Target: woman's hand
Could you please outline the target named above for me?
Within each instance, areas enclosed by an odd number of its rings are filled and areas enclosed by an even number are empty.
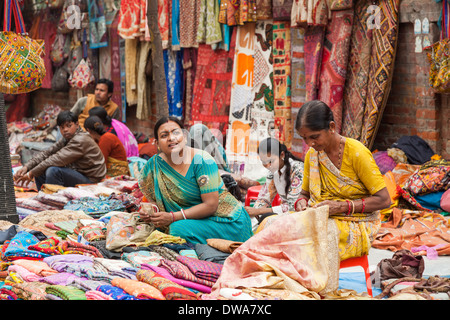
[[[331,215],[339,213],[346,213],[347,211],[348,210],[344,209],[343,204],[346,208],[348,206],[346,202],[338,201],[326,200],[319,203],[318,203],[314,206],[313,207],[315,208],[323,206],[329,206],[329,215]]]
[[[150,217],[149,219],[152,224],[156,227],[158,228],[168,226],[173,222],[173,217],[171,213],[169,212],[154,212]]]
[[[296,212],[305,210],[308,206],[308,200],[305,198],[300,198],[296,201],[295,206],[295,210],[298,211]]]
[[[245,210],[246,210],[250,217],[253,217],[267,213],[269,213],[273,212],[271,208],[255,208],[248,206],[244,206]]]

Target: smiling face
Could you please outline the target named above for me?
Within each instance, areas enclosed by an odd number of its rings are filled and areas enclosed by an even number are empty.
[[[184,134],[183,130],[177,123],[172,121],[168,121],[168,122],[161,125],[158,129],[157,143],[161,151],[167,156],[169,156],[174,153],[180,153],[184,148],[186,144],[186,138]]]
[[[65,139],[70,140],[75,134],[79,126],[78,123],[70,122],[66,122],[59,126],[59,127],[61,134]]]

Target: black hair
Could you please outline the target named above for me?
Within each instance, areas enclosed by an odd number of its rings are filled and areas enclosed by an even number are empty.
[[[97,84],[106,84],[108,88],[108,93],[113,93],[114,88],[114,84],[111,80],[104,78],[102,78],[97,81]]]
[[[303,126],[313,131],[318,131],[330,128],[330,123],[335,120],[332,111],[327,104],[319,100],[313,100],[304,104],[300,109],[297,115],[296,121],[295,128],[298,132]]]
[[[221,177],[227,189],[238,201],[243,202],[241,190],[236,181],[230,174],[222,174]]]
[[[164,116],[157,121],[154,128],[154,137],[157,141],[158,139],[158,133],[159,127],[163,124],[167,123],[170,121],[176,122],[180,127],[181,129],[185,129],[184,128],[183,122],[176,117],[170,116]]]
[[[98,106],[91,108],[89,111],[89,116],[95,116],[99,117],[103,124],[108,125],[106,126],[111,126],[112,119],[107,113],[106,109],[100,106]]]
[[[64,110],[60,112],[57,117],[57,124],[58,126],[62,126],[65,123],[69,122],[78,123],[78,117],[73,113],[69,110]]]
[[[285,193],[287,195],[290,188],[291,180],[291,174],[290,169],[291,171],[291,165],[289,159],[292,159],[298,161],[302,161],[302,160],[293,155],[287,148],[287,147],[275,138],[270,137],[263,140],[259,143],[258,150],[258,154],[261,153],[266,154],[276,155],[280,157],[282,151],[285,155],[283,162],[286,169],[284,173],[284,177],[286,182]]]
[[[99,135],[103,135],[105,132],[104,128],[103,123],[99,117],[97,116],[90,116],[85,120],[84,124],[84,128],[87,130],[91,130],[99,134]]]

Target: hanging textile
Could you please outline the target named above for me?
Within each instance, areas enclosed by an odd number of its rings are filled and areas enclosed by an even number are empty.
[[[339,134],[341,132],[342,118],[342,113],[343,93],[345,85],[347,66],[349,56],[350,40],[353,23],[353,9],[348,10],[332,11],[332,19],[329,25],[328,25],[324,43],[319,82],[319,93],[318,98],[325,103],[331,108],[336,124],[336,129]]]
[[[251,125],[248,148],[248,161],[245,166],[245,175],[248,176],[248,172],[252,172],[258,177],[265,174],[267,171],[262,165],[257,151],[260,142],[268,137],[273,137],[274,133],[274,113],[273,84],[273,53],[272,49],[273,37],[273,20],[257,21],[255,31],[254,60],[254,72],[252,92],[253,98],[253,104],[251,108]],[[256,174],[258,172],[263,172],[260,174]]]
[[[146,22],[147,6],[147,0],[121,0],[120,5],[119,17],[120,17],[118,28],[119,35],[124,39],[131,39],[145,35]]]
[[[306,28],[304,47],[305,55],[305,62],[306,70],[305,68],[306,88],[306,101],[314,100],[318,98],[319,77],[321,68],[322,57],[323,49],[323,45],[325,33],[325,28],[321,26],[310,26]]]
[[[125,71],[126,77],[126,97],[128,105],[137,105],[137,76],[136,78],[137,70],[137,56],[139,39],[130,38],[125,40],[125,67],[126,73]]]
[[[200,6],[198,15],[197,38],[198,43],[214,44],[218,43],[222,41],[222,35],[221,26],[219,20],[219,2],[215,0],[200,0]]]
[[[164,3],[165,1],[159,0],[157,4],[156,1],[150,1],[148,8],[148,21],[149,27],[152,37],[152,45],[151,52],[152,68],[154,87],[154,95],[159,98],[155,100],[155,111],[153,121],[155,121],[163,116],[168,116],[167,92],[164,68],[163,52],[164,44],[163,45],[162,30],[160,34],[159,22],[160,13],[159,8],[160,3]]]
[[[230,107],[229,103],[231,94],[231,83],[233,72],[233,64],[235,52],[236,32],[234,29],[231,41],[229,52],[221,49],[212,50],[211,45],[201,44],[200,43],[197,56],[197,66],[194,85],[193,98],[190,124],[192,125],[196,122],[200,122],[205,125],[210,129],[215,129],[222,133],[223,137],[225,137],[229,117]]]
[[[183,104],[184,122],[185,126],[189,126],[190,121],[191,111],[193,96],[193,91],[197,66],[197,58],[198,48],[183,48],[183,66],[184,74],[183,72],[184,92],[184,96],[182,100]]]
[[[108,37],[106,24],[105,13],[105,5],[103,0],[88,0],[89,26],[89,30],[90,48],[95,49],[108,46]]]
[[[229,118],[230,129],[227,133],[227,139],[226,146],[228,160],[231,162],[238,162],[243,163],[247,162],[248,150],[248,145],[251,123],[250,114],[254,98],[253,86],[255,43],[255,23],[248,23],[237,27],[236,38],[236,47],[234,57],[232,84],[230,105]]]
[[[182,50],[176,51],[168,50],[164,50],[163,54],[164,60],[164,65],[166,78],[167,94],[169,110],[169,116],[173,116],[181,119],[183,115],[182,103],[183,93],[183,69],[182,64],[183,52]]]
[[[274,54],[273,59],[274,63],[273,65],[274,97],[274,110],[275,132],[275,138],[285,145],[290,150],[292,139],[291,91],[291,50],[290,27],[290,22],[275,21],[273,25],[273,50]]]
[[[116,15],[112,23],[109,27],[109,46],[104,49],[110,50],[110,75],[109,79],[114,83],[114,91],[111,100],[117,104],[120,109],[124,108],[123,102],[126,98],[124,97],[125,93],[121,84],[121,70],[120,47],[119,43],[120,39],[118,32],[119,15]],[[125,120],[124,114],[122,114],[122,120]]]
[[[272,5],[273,19],[275,20],[282,21],[286,21],[291,19],[291,13],[293,6],[293,4],[294,0],[272,0]]]
[[[179,27],[180,13],[180,0],[170,0],[172,1],[171,8],[171,20],[170,18],[171,26],[171,49],[176,51],[181,49],[180,48],[180,42],[179,35],[180,31]]]
[[[180,17],[179,21],[180,27],[180,46],[183,48],[193,47],[198,48],[197,36],[197,32],[198,20],[200,12],[200,0],[180,0]]]
[[[273,18],[272,0],[256,0],[256,16],[257,20],[269,20]]]
[[[291,90],[292,94],[291,99],[291,108],[292,118],[295,123],[300,107],[306,102],[306,90],[305,67],[305,56],[304,47],[306,28],[295,28],[291,28],[291,48],[292,54],[291,71],[292,75]],[[292,138],[292,144],[291,153],[300,158],[303,159],[308,147],[295,129],[293,129]]]
[[[371,148],[389,94],[395,58],[399,20],[398,12],[399,8],[399,0],[380,1],[380,28],[369,29],[367,22],[373,11],[366,9],[371,5],[371,1],[358,1],[355,6],[355,13],[350,50],[350,56],[346,87],[344,93],[343,123],[342,128],[343,135],[359,140],[369,148]]]
[[[244,25],[244,22],[252,22],[256,21],[257,17],[256,8],[256,0],[242,0],[238,1],[234,0],[222,0],[220,4],[219,17],[219,22],[223,24],[227,24],[229,26]]]
[[[327,26],[329,18],[331,16],[330,9],[328,4],[329,0],[294,0],[292,4],[292,9],[290,18],[292,26]]]
[[[166,50],[169,46],[169,20],[170,22],[169,13],[169,1],[167,0],[158,0],[157,7],[157,18],[160,36],[162,40],[162,48]]]
[[[146,120],[149,118],[151,109],[151,101],[150,97],[151,87],[151,79],[147,75],[146,68],[149,58],[151,46],[151,41],[139,41],[139,44],[137,54],[137,70],[136,74],[137,90],[137,106],[136,115],[137,119],[142,120]]]

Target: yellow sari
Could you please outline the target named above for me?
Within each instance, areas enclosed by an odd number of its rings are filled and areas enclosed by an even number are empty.
[[[326,153],[322,151],[318,152],[311,147],[305,157],[304,175],[302,189],[310,193],[309,207],[326,200],[344,201],[349,200],[357,200],[372,195],[386,187],[385,182],[369,150],[361,143],[354,139],[346,138],[341,169],[337,169],[328,157]],[[371,213],[355,213],[349,216],[344,213],[330,216],[335,222],[339,231],[339,255],[341,260],[368,254],[372,242],[380,227],[381,223],[379,211]]]

